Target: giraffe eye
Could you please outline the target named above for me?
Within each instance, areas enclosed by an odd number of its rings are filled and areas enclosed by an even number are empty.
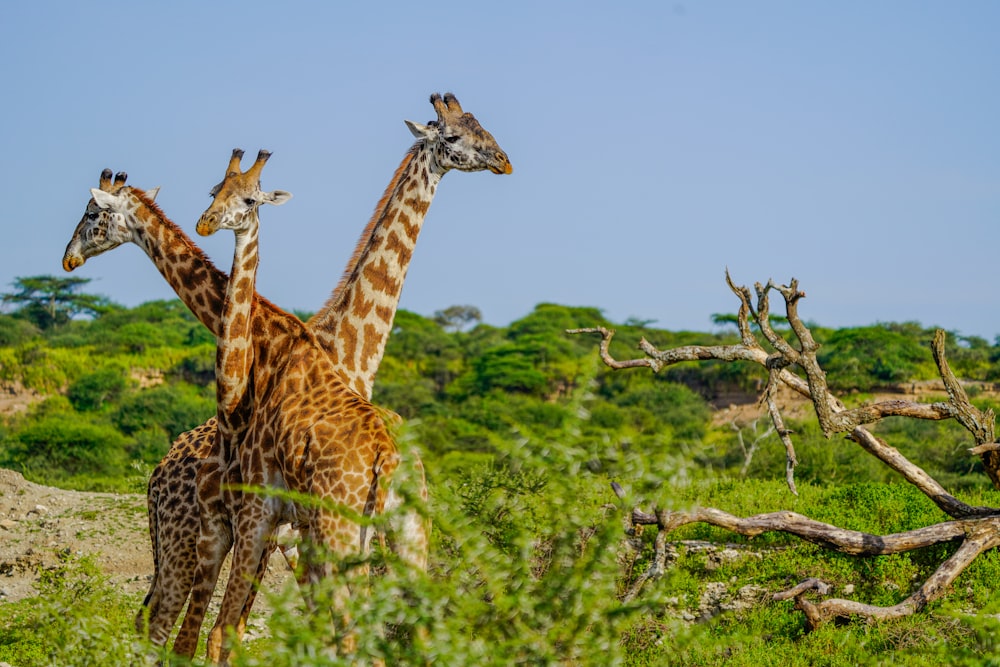
[[[452,136],[445,137],[446,142],[450,144],[452,144],[458,141],[460,136],[454,135]]]
[[[244,200],[244,204],[249,207],[253,207],[256,203],[254,199],[250,198],[245,198]]]
[[[88,220],[92,221],[97,219],[98,217],[98,213],[94,212],[89,212],[86,216]]]

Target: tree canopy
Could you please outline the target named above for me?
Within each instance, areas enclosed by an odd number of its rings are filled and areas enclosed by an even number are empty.
[[[104,297],[80,292],[81,288],[90,282],[88,278],[73,277],[61,278],[50,275],[36,275],[38,276],[16,277],[12,284],[15,291],[0,294],[4,305],[13,307],[16,316],[29,321],[42,330],[46,330],[69,321],[77,315],[97,316],[113,307],[110,301]]]

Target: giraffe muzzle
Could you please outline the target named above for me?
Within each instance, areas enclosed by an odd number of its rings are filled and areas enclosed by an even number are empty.
[[[196,232],[202,236],[209,236],[215,233],[218,228],[218,218],[215,216],[205,216],[198,220],[196,227]]]
[[[491,166],[489,170],[496,174],[511,174],[513,170],[511,163],[509,161],[505,161],[503,164],[499,165]]]
[[[62,267],[67,272],[71,272],[85,263],[85,260],[82,256],[66,254],[62,261]]]

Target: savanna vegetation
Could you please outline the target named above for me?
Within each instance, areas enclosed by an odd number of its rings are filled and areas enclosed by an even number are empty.
[[[427,469],[434,526],[431,570],[427,577],[387,574],[372,579],[369,592],[352,610],[363,649],[393,665],[713,665],[1000,664],[999,553],[990,548],[969,563],[943,594],[914,614],[881,620],[849,615],[816,625],[801,611],[801,601],[837,597],[889,608],[908,599],[960,546],[952,539],[893,554],[851,555],[779,530],[752,537],[706,520],[669,526],[660,519],[706,506],[739,518],[786,510],[842,529],[881,536],[921,529],[951,520],[945,509],[894,469],[839,433],[831,435],[811,410],[790,410],[773,394],[781,426],[762,416],[718,410],[766,395],[776,372],[801,370],[778,360],[782,341],[799,346],[802,324],[819,346],[814,356],[830,392],[852,408],[908,386],[932,387],[920,399],[928,405],[948,401],[932,349],[936,333],[915,323],[880,323],[864,328],[836,329],[767,316],[747,295],[739,314],[717,314],[713,332],[669,331],[644,322],[609,323],[598,309],[545,304],[506,327],[486,326],[473,306],[455,306],[427,317],[400,310],[376,386],[374,401],[406,418],[397,437],[420,448]],[[43,398],[0,422],[0,467],[15,469],[33,481],[67,488],[144,493],[147,475],[177,435],[214,415],[214,340],[179,301],[158,301],[127,309],[81,293],[85,283],[53,284],[43,276],[18,281],[0,318],[0,384],[38,392]],[[127,665],[141,652],[131,620],[140,602],[116,592],[90,560],[66,555],[63,566],[40,577],[38,598],[0,605],[0,660],[16,665]],[[1000,507],[1000,497],[967,430],[955,421],[889,416],[865,427],[970,507]],[[329,623],[305,611],[294,588],[275,602],[269,635],[239,648],[235,665],[347,665],[321,649],[337,640]],[[993,383],[1000,379],[1000,342],[944,332],[937,340],[974,407],[985,412],[994,404]],[[660,368],[611,369],[609,359],[651,358],[662,351],[745,346],[755,336],[773,363],[731,362],[719,357],[665,364]],[[565,333],[582,327],[618,330],[602,358],[598,337]],[[810,577],[823,581],[828,591],[773,599]],[[797,460],[789,484],[789,437]]]

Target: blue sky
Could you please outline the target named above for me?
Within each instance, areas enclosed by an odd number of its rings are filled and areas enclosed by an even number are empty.
[[[0,290],[19,276],[61,273],[61,255],[103,167],[127,171],[131,185],[161,188],[158,200],[167,214],[190,233],[234,147],[273,151],[262,184],[295,193],[291,203],[263,212],[259,291],[287,309],[316,310],[330,293],[392,172],[413,140],[402,121],[433,119],[429,93],[453,91],[512,157],[514,175],[450,173],[431,207],[403,293],[401,307],[427,315],[453,304],[475,304],[491,324],[506,325],[544,302],[600,307],[613,322],[636,316],[668,329],[712,330],[711,314],[735,312],[737,304],[723,281],[727,266],[737,283],[798,280],[808,296],[799,307],[804,318],[832,327],[911,320],[989,339],[1000,334],[997,257],[1000,218],[1000,2],[518,2],[502,3],[171,2],[133,3],[22,2],[6,5],[0,31],[5,101],[0,107],[2,182],[8,186],[0,248]],[[90,261],[73,275],[94,279],[87,289],[129,306],[174,295],[139,248],[129,246]],[[232,235],[197,240],[222,268],[231,263]]]

